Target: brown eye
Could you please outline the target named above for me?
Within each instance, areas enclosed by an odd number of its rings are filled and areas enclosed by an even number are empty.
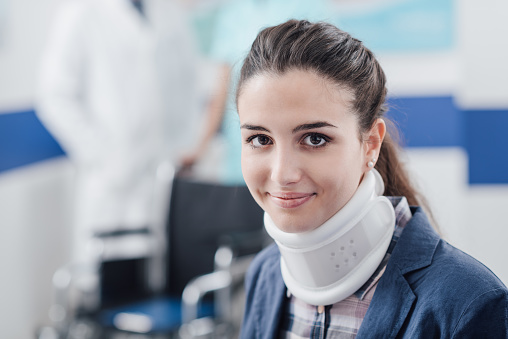
[[[268,136],[264,135],[256,135],[256,136],[251,137],[249,141],[253,147],[262,147],[271,144],[271,140]]]
[[[304,144],[310,146],[315,147],[324,146],[327,141],[325,137],[319,134],[310,134],[305,137],[303,141]]]
[[[270,141],[268,137],[264,136],[258,136],[257,141],[258,139],[259,144],[263,145],[267,145],[269,142]]]

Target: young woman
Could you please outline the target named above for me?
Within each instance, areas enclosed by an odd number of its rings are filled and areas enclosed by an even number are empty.
[[[507,338],[507,292],[504,284],[482,264],[443,241],[433,229],[410,182],[398,158],[396,146],[388,134],[385,119],[386,77],[370,50],[348,34],[329,24],[291,20],[283,24],[265,29],[256,38],[242,68],[237,95],[237,102],[242,134],[242,169],[248,188],[265,213],[265,228],[276,243],[258,255],[247,276],[247,304],[241,338]]]

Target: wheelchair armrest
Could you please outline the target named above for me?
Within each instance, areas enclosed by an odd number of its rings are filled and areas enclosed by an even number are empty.
[[[226,270],[221,270],[215,272],[197,277],[191,280],[186,286],[182,295],[182,323],[189,323],[198,317],[198,307],[203,297],[208,293],[217,291],[228,288],[231,284],[232,280],[231,274]]]
[[[225,292],[217,296],[223,304],[230,302],[228,289],[234,284],[244,277],[251,262],[255,254],[240,256],[242,257],[234,257],[233,250],[228,246],[222,246],[216,251],[215,260],[216,271],[211,273],[194,278],[185,286],[182,296],[182,324],[188,324],[198,318],[198,308],[201,301],[206,294],[212,292]],[[216,309],[221,313],[219,316],[224,316],[229,315],[225,305],[216,305]]]
[[[205,328],[210,328],[209,320],[202,318],[198,319],[198,308],[204,296],[211,292],[215,292],[215,318],[221,320],[217,324],[222,322],[224,326],[232,321],[233,316],[231,306],[231,294],[233,290],[244,277],[251,262],[255,255],[264,247],[268,244],[266,234],[263,229],[253,231],[228,233],[219,239],[219,247],[215,254],[215,272],[194,278],[185,286],[182,296],[182,325],[181,330],[186,333]],[[195,329],[196,325],[199,329]]]

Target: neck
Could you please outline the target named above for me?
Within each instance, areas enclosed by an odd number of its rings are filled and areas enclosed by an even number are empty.
[[[368,280],[382,260],[390,242],[394,229],[395,217],[392,205],[387,198],[381,196],[384,190],[384,185],[380,176],[374,169],[366,173],[355,194],[345,206],[322,225],[314,230],[303,233],[286,233],[279,229],[273,222],[269,215],[265,213],[265,227],[268,233],[275,241],[281,253],[281,271],[285,283],[291,293],[310,304],[317,305],[323,305],[332,304],[346,298],[358,289]]]

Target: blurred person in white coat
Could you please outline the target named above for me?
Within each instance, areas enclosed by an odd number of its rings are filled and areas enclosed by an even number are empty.
[[[149,226],[153,220],[153,202],[156,168],[163,161],[168,160],[175,163],[180,156],[180,151],[191,145],[197,117],[196,55],[193,37],[186,20],[185,12],[172,0],[67,0],[59,8],[41,66],[37,111],[42,121],[60,143],[77,168],[78,176],[76,190],[75,217],[76,221],[73,248],[74,260],[87,260],[87,242],[94,234],[139,229]]]

